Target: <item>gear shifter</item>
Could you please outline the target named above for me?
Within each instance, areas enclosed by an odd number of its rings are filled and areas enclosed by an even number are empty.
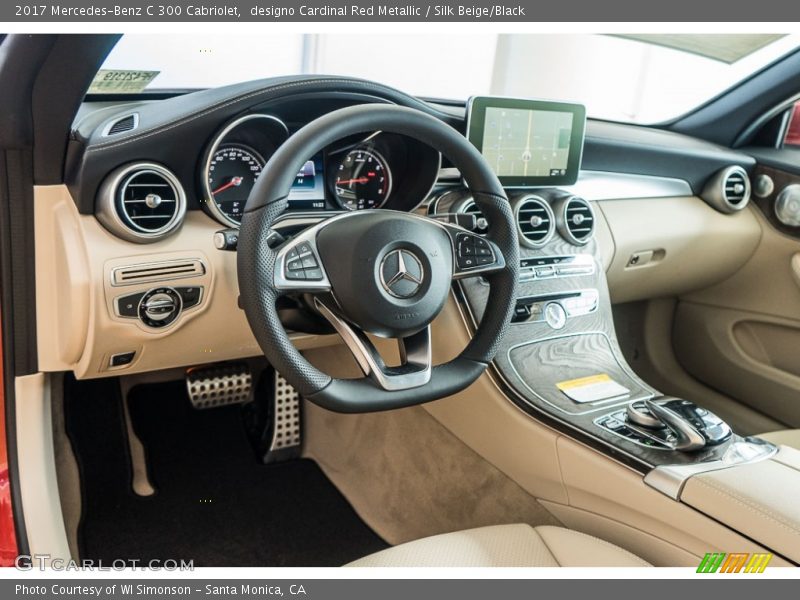
[[[718,417],[688,400],[667,397],[656,400],[648,400],[633,402],[626,408],[626,418],[631,425],[654,431],[668,429],[673,435],[666,436],[672,449],[683,451],[697,451],[707,446],[720,444],[729,438],[732,433],[730,427]]]

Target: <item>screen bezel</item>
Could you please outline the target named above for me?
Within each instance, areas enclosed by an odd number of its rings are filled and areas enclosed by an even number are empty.
[[[509,176],[497,176],[503,187],[516,188],[529,188],[573,185],[577,181],[580,169],[583,151],[586,120],[586,108],[580,104],[527,99],[484,96],[476,96],[469,99],[467,109],[467,138],[483,155],[483,141],[487,108],[502,108],[570,113],[573,115],[573,126],[570,138],[570,146],[565,175],[555,176],[533,176],[529,177]]]

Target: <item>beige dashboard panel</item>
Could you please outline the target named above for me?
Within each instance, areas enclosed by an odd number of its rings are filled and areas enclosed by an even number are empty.
[[[253,336],[243,311],[238,308],[238,289],[235,252],[218,251],[213,244],[213,234],[222,227],[200,211],[189,211],[179,233],[152,244],[133,244],[113,236],[91,215],[79,215],[66,186],[37,186],[35,190],[36,275],[39,366],[42,371],[74,371],[79,379],[159,370],[260,355],[261,351]],[[161,285],[180,286],[202,285],[204,289],[201,305],[183,313],[174,324],[162,330],[149,330],[136,320],[115,316],[113,304],[115,297]],[[111,283],[111,272],[115,267],[173,260],[197,259],[205,265],[205,273],[198,277],[161,281],[155,284],[114,287]],[[130,351],[137,352],[133,364],[124,368],[109,369],[108,362],[111,355]],[[336,336],[296,336],[295,343],[300,347],[336,343]]]
[[[747,210],[731,215],[721,214],[696,197],[673,197],[667,198],[599,201],[598,204],[609,226],[615,245],[614,256],[607,274],[612,301],[618,303],[667,296],[673,296],[704,288],[724,280],[743,266],[756,250],[761,236],[761,229],[751,210]]]

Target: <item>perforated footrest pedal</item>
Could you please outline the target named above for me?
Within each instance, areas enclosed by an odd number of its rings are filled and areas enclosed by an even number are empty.
[[[246,403],[252,399],[252,375],[247,363],[236,363],[188,370],[186,374],[186,383],[190,401],[195,409],[205,409],[234,404]]]
[[[294,457],[299,454],[302,442],[301,405],[299,393],[276,371],[274,381],[272,436],[265,462],[274,462]]]

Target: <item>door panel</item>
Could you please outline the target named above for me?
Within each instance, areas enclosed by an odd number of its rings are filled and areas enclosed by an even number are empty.
[[[764,198],[755,198],[749,210],[755,215],[762,229],[762,236],[756,251],[742,268],[731,277],[717,285],[681,298],[675,315],[674,344],[677,357],[684,368],[702,382],[791,427],[800,427],[800,226],[794,227],[781,224],[775,215],[775,201],[786,186],[800,183],[800,175],[761,165],[753,176],[768,175],[774,183],[774,190]]]

